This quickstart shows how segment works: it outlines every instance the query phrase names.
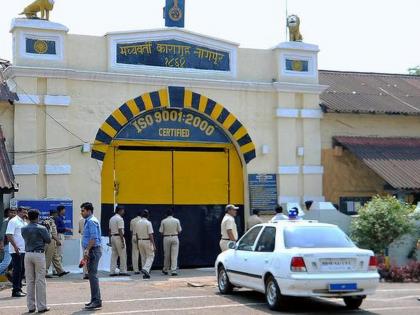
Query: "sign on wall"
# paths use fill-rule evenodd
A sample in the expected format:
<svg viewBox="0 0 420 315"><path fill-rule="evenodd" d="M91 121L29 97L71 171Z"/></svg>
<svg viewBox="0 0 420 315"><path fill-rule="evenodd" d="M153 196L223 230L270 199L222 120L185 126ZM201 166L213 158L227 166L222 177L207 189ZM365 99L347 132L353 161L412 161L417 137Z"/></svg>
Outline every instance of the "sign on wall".
<svg viewBox="0 0 420 315"><path fill-rule="evenodd" d="M277 183L276 174L249 174L248 176L250 197L250 206L251 214L253 210L268 211L273 212L277 204Z"/></svg>
<svg viewBox="0 0 420 315"><path fill-rule="evenodd" d="M27 38L26 39L26 53L45 55L55 55L57 54L56 49L56 41Z"/></svg>
<svg viewBox="0 0 420 315"><path fill-rule="evenodd" d="M179 68L224 71L230 71L230 57L228 52L223 51L200 46L183 41L175 40L164 40L160 41L146 41L127 43L117 43L116 48L116 64L139 65L154 66L170 68Z"/></svg>
<svg viewBox="0 0 420 315"><path fill-rule="evenodd" d="M145 113L136 117L129 123L116 135L115 139L122 140L170 141L193 142L227 143L231 143L229 139L221 129L213 121L201 114L191 110L183 109L163 109L159 108Z"/></svg>
<svg viewBox="0 0 420 315"><path fill-rule="evenodd" d="M40 210L40 219L44 219L50 216L50 210L55 209L60 205L64 205L66 209L65 218L65 224L66 228L73 229L73 200L17 200L16 207L20 206L21 207L27 207ZM72 235L71 231L65 234Z"/></svg>
<svg viewBox="0 0 420 315"><path fill-rule="evenodd" d="M166 0L166 5L164 8L164 10L165 26L170 27L184 27L185 13L185 1L183 0Z"/></svg>

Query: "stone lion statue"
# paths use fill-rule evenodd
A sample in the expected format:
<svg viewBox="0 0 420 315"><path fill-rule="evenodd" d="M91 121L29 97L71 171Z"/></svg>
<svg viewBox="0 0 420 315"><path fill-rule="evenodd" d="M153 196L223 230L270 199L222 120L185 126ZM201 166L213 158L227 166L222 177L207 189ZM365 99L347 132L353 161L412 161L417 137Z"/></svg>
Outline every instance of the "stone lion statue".
<svg viewBox="0 0 420 315"><path fill-rule="evenodd" d="M291 15L287 17L287 26L289 30L289 40L292 41L300 41L300 43L303 39L303 38L300 32L300 18L296 15Z"/></svg>
<svg viewBox="0 0 420 315"><path fill-rule="evenodd" d="M49 12L53 9L55 1L53 0L35 0L35 1L31 3L31 4L24 8L23 12L20 13L20 16L24 14L27 18L34 19L39 18L36 13L40 12L41 14L41 19L44 19L49 20Z"/></svg>

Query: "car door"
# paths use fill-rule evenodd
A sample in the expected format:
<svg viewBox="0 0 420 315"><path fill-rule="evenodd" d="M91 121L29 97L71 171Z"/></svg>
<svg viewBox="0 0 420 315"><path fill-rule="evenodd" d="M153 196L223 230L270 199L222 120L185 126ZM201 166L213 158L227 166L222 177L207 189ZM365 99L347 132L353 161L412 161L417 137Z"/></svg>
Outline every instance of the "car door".
<svg viewBox="0 0 420 315"><path fill-rule="evenodd" d="M251 261L255 243L258 236L262 229L262 226L255 226L246 233L238 242L232 254L230 262L227 267L227 271L232 283L241 286L248 287L252 288L252 279L255 275L249 274L249 262Z"/></svg>
<svg viewBox="0 0 420 315"><path fill-rule="evenodd" d="M264 292L265 288L263 277L265 273L269 270L274 258L274 253L276 242L276 227L270 226L266 226L259 236L255 246L254 251L252 255L252 260L249 260L248 265L248 269L251 274L256 275L250 279L252 288L258 291Z"/></svg>

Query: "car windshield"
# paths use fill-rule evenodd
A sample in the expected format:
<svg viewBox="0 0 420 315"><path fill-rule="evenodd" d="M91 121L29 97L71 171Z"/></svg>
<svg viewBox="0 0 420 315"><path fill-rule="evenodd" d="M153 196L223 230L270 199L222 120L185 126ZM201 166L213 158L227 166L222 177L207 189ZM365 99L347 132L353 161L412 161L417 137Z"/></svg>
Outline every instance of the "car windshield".
<svg viewBox="0 0 420 315"><path fill-rule="evenodd" d="M354 243L351 240L344 232L337 227L319 226L292 226L285 228L284 233L285 247L288 248L344 248L355 247Z"/></svg>

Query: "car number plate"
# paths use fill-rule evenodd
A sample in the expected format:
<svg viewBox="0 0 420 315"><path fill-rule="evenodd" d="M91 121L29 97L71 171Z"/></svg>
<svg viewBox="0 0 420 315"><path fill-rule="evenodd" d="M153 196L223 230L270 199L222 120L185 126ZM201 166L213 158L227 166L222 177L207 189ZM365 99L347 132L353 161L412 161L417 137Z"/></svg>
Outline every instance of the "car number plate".
<svg viewBox="0 0 420 315"><path fill-rule="evenodd" d="M321 270L326 271L349 271L353 270L354 264L354 263L353 259L322 259L320 260Z"/></svg>
<svg viewBox="0 0 420 315"><path fill-rule="evenodd" d="M348 292L357 291L357 283L348 283L342 284L329 284L329 292Z"/></svg>

